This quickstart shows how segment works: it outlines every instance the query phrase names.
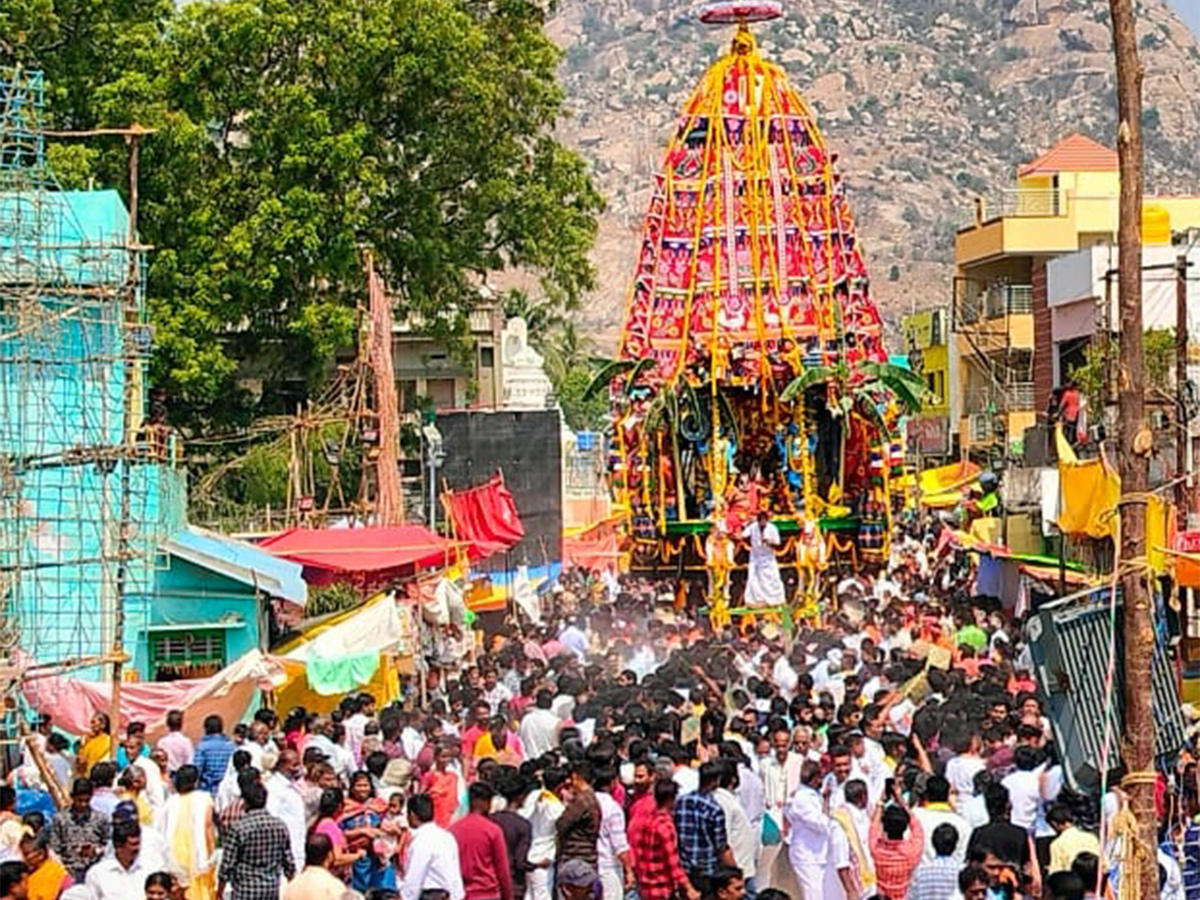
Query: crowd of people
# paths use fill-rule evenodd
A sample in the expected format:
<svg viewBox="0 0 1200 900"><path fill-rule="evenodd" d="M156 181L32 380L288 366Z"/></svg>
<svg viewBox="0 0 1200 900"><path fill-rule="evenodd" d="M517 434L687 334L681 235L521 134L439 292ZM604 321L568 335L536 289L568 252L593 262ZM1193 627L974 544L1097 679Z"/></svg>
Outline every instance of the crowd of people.
<svg viewBox="0 0 1200 900"><path fill-rule="evenodd" d="M42 720L35 740L40 756L17 771L57 779L71 802L63 809L19 813L13 788L0 788L0 900L213 900L388 900L869 900L1077 900L1113 896L1120 879L1120 788L1092 797L1071 789L1037 690L1019 622L991 600L971 595L969 567L940 551L935 531L915 531L895 541L886 569L847 577L837 585L838 610L818 627L798 626L792 634L768 612L719 633L669 585L566 574L544 623L495 635L455 676L428 680L425 703L412 698L380 708L369 694L352 694L329 714L263 709L231 730L215 715L203 720L203 738L192 744L182 711L168 713L167 732L150 748L143 725L133 721L117 736L102 713L73 757L50 719ZM1200 832L1194 763L1162 773L1160 878L1167 900L1200 899Z"/></svg>

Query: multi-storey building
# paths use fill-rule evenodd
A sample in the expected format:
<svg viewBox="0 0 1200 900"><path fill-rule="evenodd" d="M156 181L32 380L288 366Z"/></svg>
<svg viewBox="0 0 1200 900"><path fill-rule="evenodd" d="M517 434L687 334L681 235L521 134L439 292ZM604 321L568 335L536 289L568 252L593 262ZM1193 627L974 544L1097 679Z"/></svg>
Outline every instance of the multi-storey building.
<svg viewBox="0 0 1200 900"><path fill-rule="evenodd" d="M960 442L968 454L987 461L1020 450L1025 429L1035 424L1063 370L1053 346L1052 311L1047 292L1047 262L1091 247L1115 245L1119 210L1119 178L1116 152L1076 133L1064 139L1040 157L1018 168L1016 184L977 199L973 222L957 234L953 302L954 328L959 360L957 387L961 401ZM1168 232L1200 224L1200 197L1146 197L1147 225Z"/></svg>

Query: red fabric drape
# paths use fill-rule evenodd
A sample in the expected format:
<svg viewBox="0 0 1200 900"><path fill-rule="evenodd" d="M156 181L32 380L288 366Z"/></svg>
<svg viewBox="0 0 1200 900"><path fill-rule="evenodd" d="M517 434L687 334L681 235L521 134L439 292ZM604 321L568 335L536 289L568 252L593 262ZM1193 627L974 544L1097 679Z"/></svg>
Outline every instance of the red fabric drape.
<svg viewBox="0 0 1200 900"><path fill-rule="evenodd" d="M454 530L455 537L470 544L472 557L481 558L509 549L522 540L524 531L513 496L504 483L502 475L498 473L486 482L463 491L450 491L445 494L444 499Z"/></svg>
<svg viewBox="0 0 1200 900"><path fill-rule="evenodd" d="M615 568L620 555L616 524L610 520L597 523L579 534L564 538L563 545L564 562L597 571L610 567Z"/></svg>

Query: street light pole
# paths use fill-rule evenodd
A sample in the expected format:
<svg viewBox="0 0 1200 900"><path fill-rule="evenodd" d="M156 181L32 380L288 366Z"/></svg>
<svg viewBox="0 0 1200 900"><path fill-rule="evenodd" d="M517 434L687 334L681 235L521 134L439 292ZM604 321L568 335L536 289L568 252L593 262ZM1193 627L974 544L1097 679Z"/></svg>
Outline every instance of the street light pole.
<svg viewBox="0 0 1200 900"><path fill-rule="evenodd" d="M436 509L438 496L437 491L437 472L445 457L443 437L434 420L430 419L422 429L422 435L425 441L427 469L429 473L428 500L428 526L431 531L436 531L437 518Z"/></svg>

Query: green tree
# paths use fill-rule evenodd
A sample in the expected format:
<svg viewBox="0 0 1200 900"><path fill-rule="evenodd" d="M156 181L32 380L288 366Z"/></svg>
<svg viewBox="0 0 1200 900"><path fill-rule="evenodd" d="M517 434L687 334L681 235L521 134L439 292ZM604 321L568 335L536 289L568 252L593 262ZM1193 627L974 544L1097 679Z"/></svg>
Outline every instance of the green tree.
<svg viewBox="0 0 1200 900"><path fill-rule="evenodd" d="M1071 368L1070 377L1085 396L1091 410L1104 410L1106 396L1113 396L1113 362L1116 348L1102 335L1096 335L1084 349L1084 362ZM1175 344L1174 329L1147 329L1143 335L1143 352L1147 395L1158 393L1158 399L1175 400L1172 386L1175 361Z"/></svg>
<svg viewBox="0 0 1200 900"><path fill-rule="evenodd" d="M590 431L603 430L608 423L609 413L609 402L607 396L593 392L589 396L588 389L593 377L590 367L577 365L565 373L555 384L560 406L568 426L576 431Z"/></svg>
<svg viewBox="0 0 1200 900"><path fill-rule="evenodd" d="M567 323L565 314L573 305L567 308L554 304L544 297L534 300L527 291L513 290L504 299L503 308L506 318L520 317L525 320L530 342L540 352L544 352L545 343L553 332Z"/></svg>
<svg viewBox="0 0 1200 900"><path fill-rule="evenodd" d="M856 407L861 414L873 421L885 433L889 432L888 425L879 412L879 399L891 396L908 415L919 413L923 405L927 391L923 378L907 368L889 363L861 362L852 370L843 361L831 365L820 365L807 369L789 383L781 395L781 401L788 402L803 396L808 389L815 386L832 387L841 413L848 413Z"/></svg>
<svg viewBox="0 0 1200 900"><path fill-rule="evenodd" d="M570 373L576 371L589 372L595 353L595 346L591 339L579 333L574 322L567 320L548 334L540 343L540 350L543 355L547 374L556 385Z"/></svg>
<svg viewBox="0 0 1200 900"><path fill-rule="evenodd" d="M1175 365L1176 346L1174 329L1169 328L1147 329L1143 336L1143 350L1146 381L1148 388L1172 399L1172 387Z"/></svg>
<svg viewBox="0 0 1200 900"><path fill-rule="evenodd" d="M359 249L370 246L403 314L418 313L431 331L448 339L461 334L489 273L512 268L536 273L552 303L569 306L594 282L589 256L601 202L583 161L552 137L563 103L555 72L561 55L542 31L547 8L527 0L202 0L181 6L151 0L10 0L0 17L0 35L33 22L37 34L21 50L26 63L42 66L54 87L51 110L54 122L76 128L143 122L159 130L143 142L141 237L152 246L147 295L157 334L153 373L195 425L246 415L245 399L230 388L239 366L248 364L269 385L285 375L320 379L336 349L354 341L357 305L365 296ZM94 173L102 183L124 185L125 148L115 139L95 161Z"/></svg>

